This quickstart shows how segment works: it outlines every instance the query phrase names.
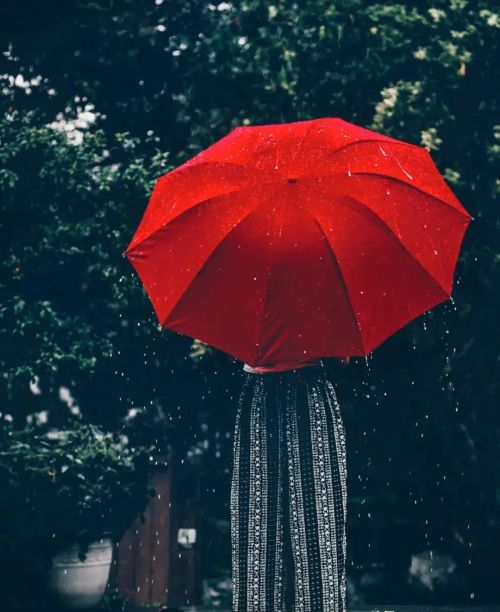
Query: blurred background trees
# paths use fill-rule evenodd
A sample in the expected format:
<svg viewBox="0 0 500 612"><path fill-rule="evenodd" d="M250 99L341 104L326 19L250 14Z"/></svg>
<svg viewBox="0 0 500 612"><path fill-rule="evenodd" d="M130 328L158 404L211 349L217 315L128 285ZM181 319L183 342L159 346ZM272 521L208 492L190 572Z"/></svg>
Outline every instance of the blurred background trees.
<svg viewBox="0 0 500 612"><path fill-rule="evenodd" d="M474 219L465 238L454 286L454 298L407 326L366 359L355 359L347 369L324 360L338 389L347 429L350 490L348 535L351 596L366 600L497 602L500 589L496 576L500 513L499 324L500 221L495 197L498 190L498 48L500 17L492 1L441 0L383 4L358 0L293 2L200 2L172 0L4 1L0 6L1 57L0 184L2 256L0 262L0 410L4 424L19 428L34 422L43 427L69 427L76 418L115 430L134 420L136 441L161 448L174 440L178 461L194 462L203 455L202 501L218 519L228 519L228 484L234 411L240 386L242 364L189 338L159 330L150 305L123 253L141 216L156 179L236 126L335 116L428 148L445 178Z"/></svg>

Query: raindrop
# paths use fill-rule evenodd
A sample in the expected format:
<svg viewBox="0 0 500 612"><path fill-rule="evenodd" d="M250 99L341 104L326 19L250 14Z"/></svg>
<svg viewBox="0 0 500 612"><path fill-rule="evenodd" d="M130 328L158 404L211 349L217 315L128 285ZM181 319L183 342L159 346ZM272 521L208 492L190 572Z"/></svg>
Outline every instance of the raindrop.
<svg viewBox="0 0 500 612"><path fill-rule="evenodd" d="M405 175L411 180L413 180L413 176L408 172L407 172L401 164L398 159L394 158L396 161L398 165Z"/></svg>

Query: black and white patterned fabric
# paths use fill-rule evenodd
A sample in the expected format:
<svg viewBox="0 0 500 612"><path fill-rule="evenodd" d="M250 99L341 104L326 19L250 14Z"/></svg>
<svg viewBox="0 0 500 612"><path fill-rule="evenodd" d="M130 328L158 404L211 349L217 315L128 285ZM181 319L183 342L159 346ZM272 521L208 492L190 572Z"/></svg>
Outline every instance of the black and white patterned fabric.
<svg viewBox="0 0 500 612"><path fill-rule="evenodd" d="M231 486L231 523L233 612L346 612L346 445L343 423L334 387L322 366L311 366L283 372L243 373L244 380L237 411L234 436L234 456Z"/></svg>

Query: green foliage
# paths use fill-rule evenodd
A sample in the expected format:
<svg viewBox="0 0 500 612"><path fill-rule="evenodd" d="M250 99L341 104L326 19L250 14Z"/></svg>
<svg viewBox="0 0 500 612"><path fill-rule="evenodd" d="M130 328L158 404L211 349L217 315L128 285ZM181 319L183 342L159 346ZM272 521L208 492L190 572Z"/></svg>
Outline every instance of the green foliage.
<svg viewBox="0 0 500 612"><path fill-rule="evenodd" d="M151 334L151 328L142 333L137 306L144 299L138 283L123 283L124 262L121 253L130 237L130 225L137 220L128 203L145 201L156 177L166 170L167 154L154 150L148 156L138 152L140 141L122 132L108 140L102 130L87 134L79 145L72 144L64 134L46 126L39 127L35 113L23 114L16 111L0 120L0 163L3 169L0 179L0 194L3 223L0 232L4 255L0 264L0 336L2 372L12 401L17 403L16 418L24 418L19 404L26 400L31 407L28 383L36 376L42 380L42 390L80 378L80 384L92 378L99 369L109 377L114 354L120 352L121 342ZM128 333L123 327L135 325Z"/></svg>
<svg viewBox="0 0 500 612"><path fill-rule="evenodd" d="M4 430L0 458L0 484L2 491L0 506L0 555L39 554L48 559L55 553L76 542L80 544L82 555L88 544L104 536L110 536L117 541L134 519L144 511L151 492L147 485L151 468L149 456L151 449L129 447L126 440L90 424L78 424L72 429L41 433L31 428L19 431Z"/></svg>

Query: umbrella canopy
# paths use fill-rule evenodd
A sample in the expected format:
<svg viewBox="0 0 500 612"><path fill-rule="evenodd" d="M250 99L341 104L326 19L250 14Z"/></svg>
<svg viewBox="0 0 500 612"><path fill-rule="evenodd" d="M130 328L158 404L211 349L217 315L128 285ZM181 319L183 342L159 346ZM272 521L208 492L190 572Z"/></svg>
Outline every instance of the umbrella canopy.
<svg viewBox="0 0 500 612"><path fill-rule="evenodd" d="M159 178L138 228L125 253L141 279L161 326L203 341L255 367L333 356L362 356L368 354L401 327L451 295L455 267L463 237L471 218L442 178L426 149L373 132L336 117L285 124L239 127L179 167Z"/></svg>

